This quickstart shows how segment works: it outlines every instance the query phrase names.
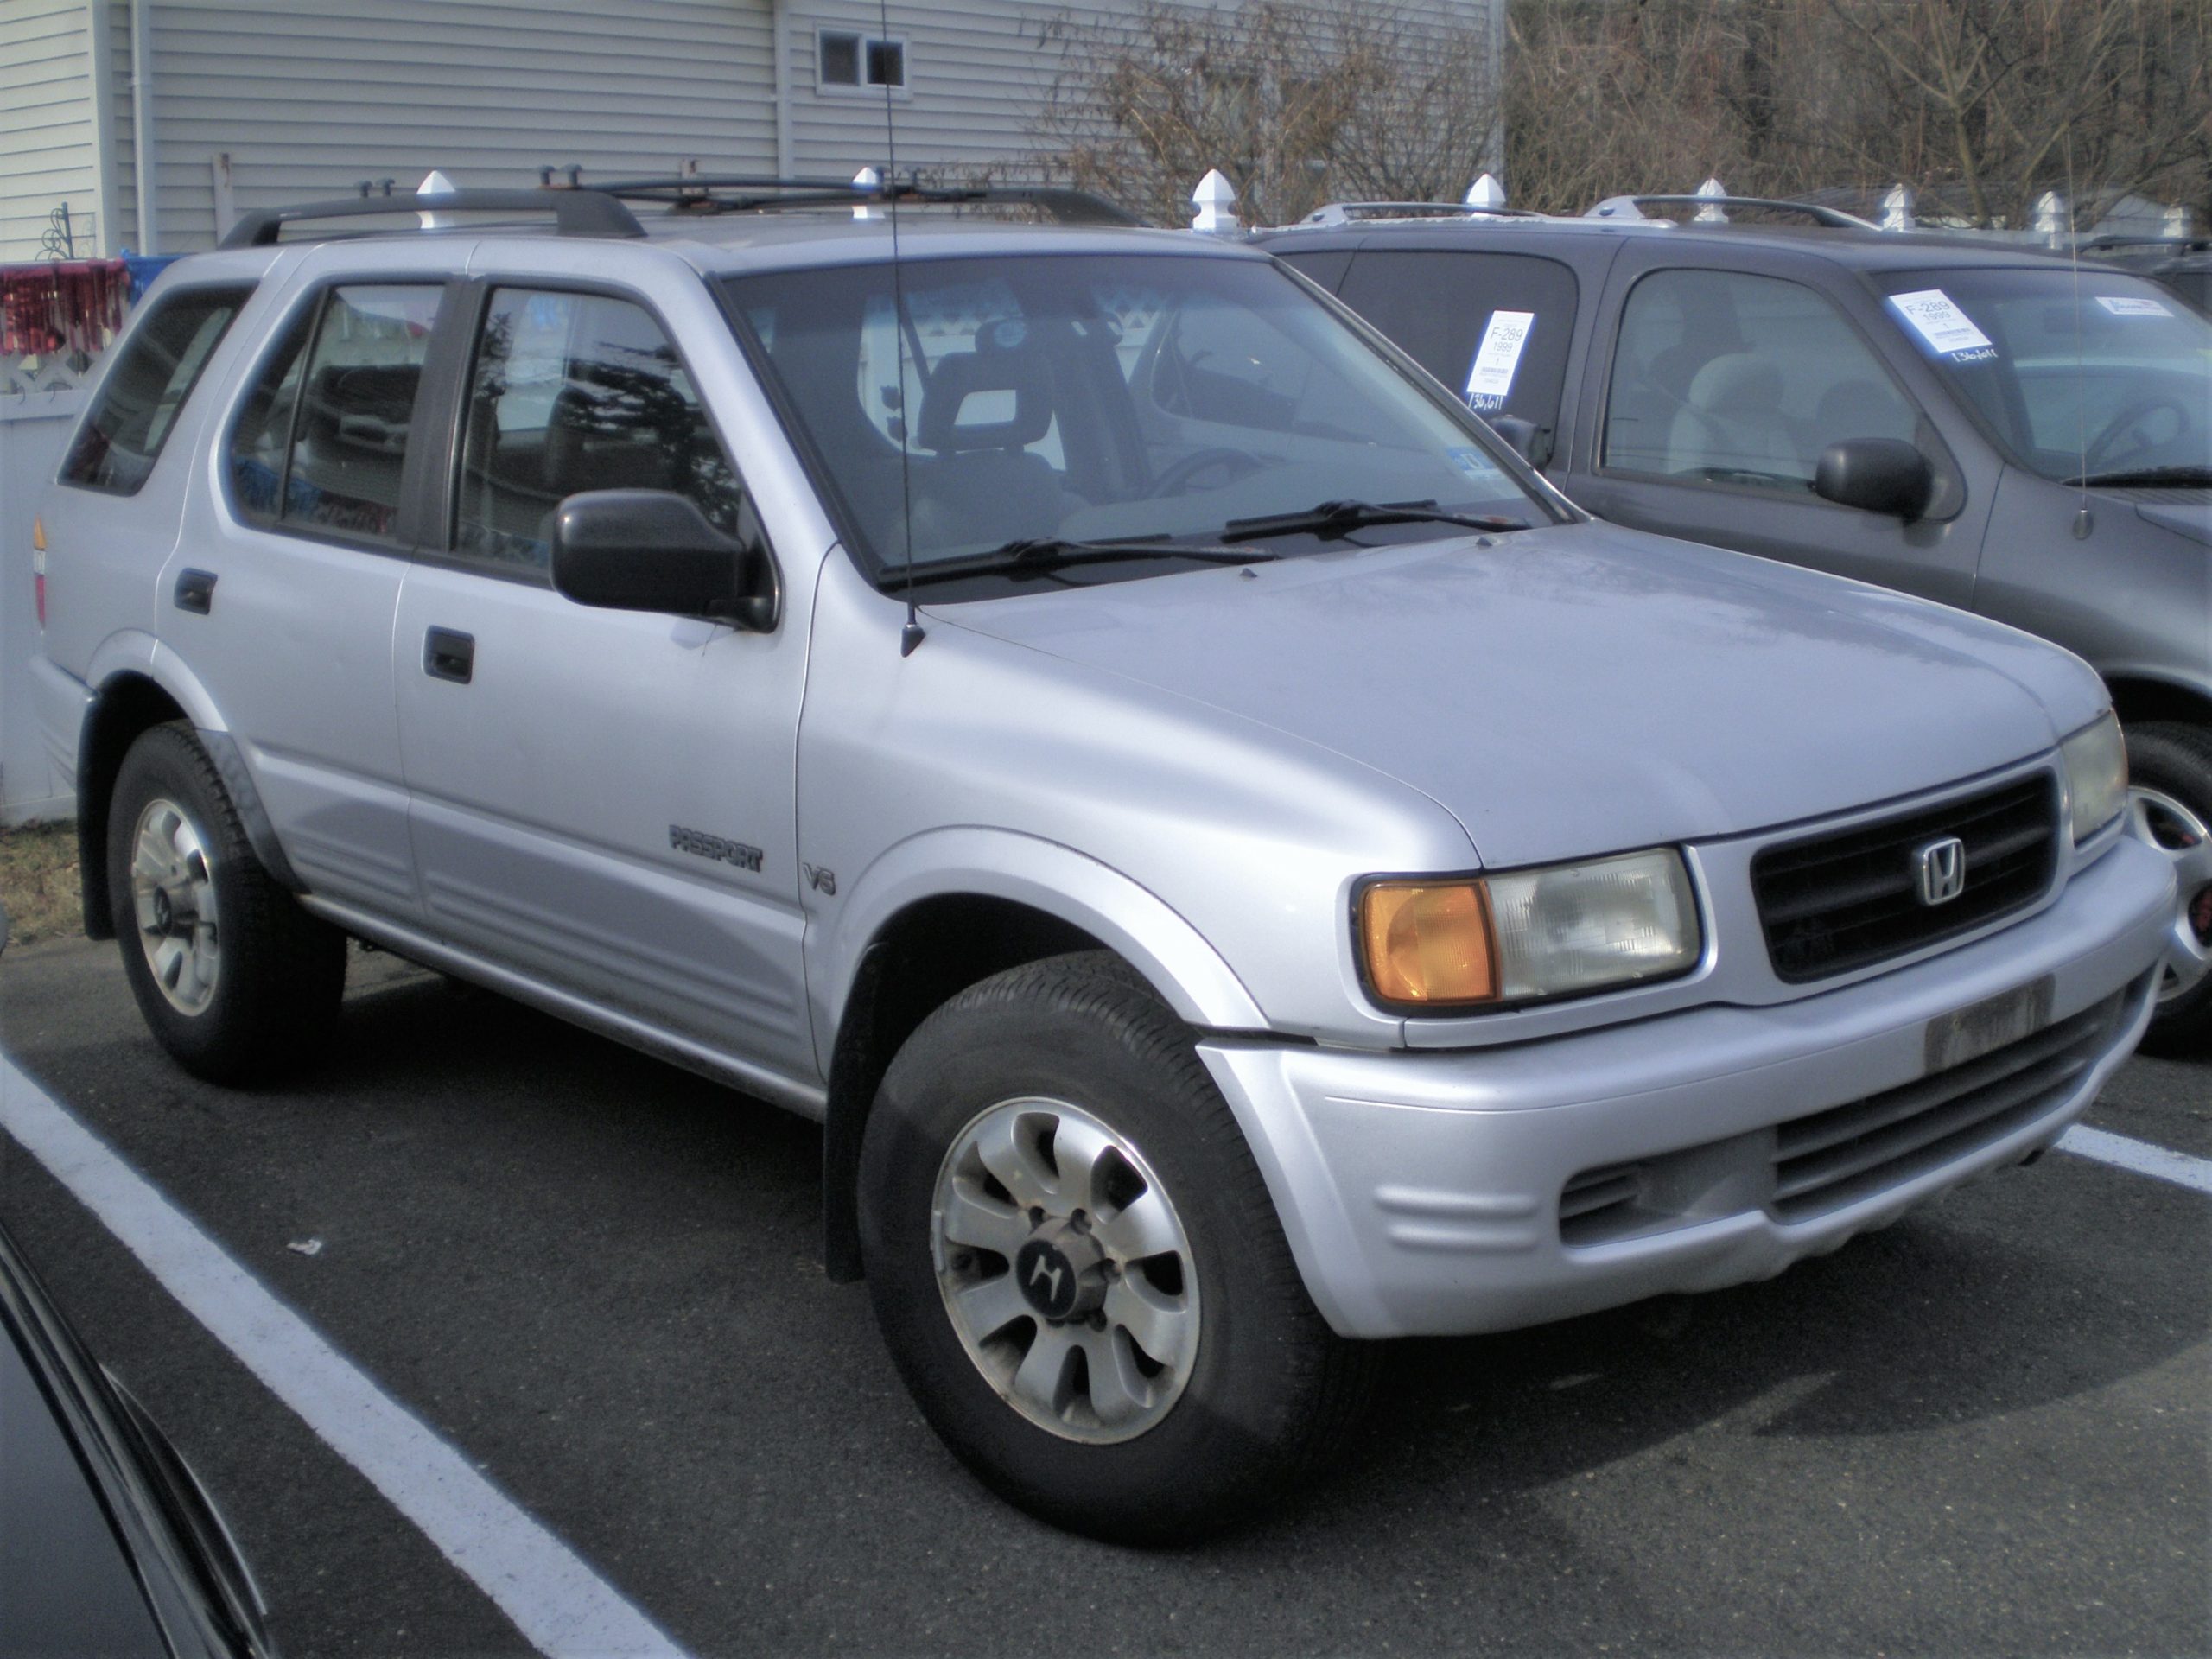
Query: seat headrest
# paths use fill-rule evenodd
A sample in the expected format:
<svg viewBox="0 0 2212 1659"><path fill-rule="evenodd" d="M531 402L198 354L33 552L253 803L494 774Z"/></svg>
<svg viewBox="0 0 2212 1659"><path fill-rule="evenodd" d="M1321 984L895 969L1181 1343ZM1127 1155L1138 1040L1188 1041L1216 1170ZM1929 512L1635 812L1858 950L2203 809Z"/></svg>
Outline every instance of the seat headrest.
<svg viewBox="0 0 2212 1659"><path fill-rule="evenodd" d="M987 353L964 352L941 358L931 373L918 422L917 441L920 448L941 454L1024 448L1043 438L1050 429L1053 414L1048 378L1040 362L1026 352L1001 350ZM1014 406L1010 419L988 423L960 421L960 414L967 400L979 392L1012 392Z"/></svg>
<svg viewBox="0 0 2212 1659"><path fill-rule="evenodd" d="M1769 413L1779 409L1784 389L1781 371L1768 359L1749 353L1734 353L1715 358L1700 368L1689 383L1688 402L1695 409L1719 413L1738 414Z"/></svg>

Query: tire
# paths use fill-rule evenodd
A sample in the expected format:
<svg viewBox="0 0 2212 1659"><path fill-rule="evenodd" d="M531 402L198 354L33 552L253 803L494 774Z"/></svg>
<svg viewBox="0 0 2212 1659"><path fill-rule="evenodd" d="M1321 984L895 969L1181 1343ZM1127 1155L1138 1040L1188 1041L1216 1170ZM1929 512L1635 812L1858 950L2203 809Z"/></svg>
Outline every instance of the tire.
<svg viewBox="0 0 2212 1659"><path fill-rule="evenodd" d="M236 1085L265 1081L296 1065L327 1046L343 993L346 958L344 934L307 914L269 874L251 850L241 821L205 751L181 722L151 728L138 738L123 760L111 798L107 849L111 903L126 974L143 1017L161 1044L183 1069L209 1081Z"/></svg>
<svg viewBox="0 0 2212 1659"><path fill-rule="evenodd" d="M1055 957L1008 970L969 988L931 1014L887 1070L868 1123L861 1160L861 1242L873 1305L892 1355L927 1420L984 1484L1032 1514L1071 1530L1122 1542L1163 1542L1199 1535L1236 1519L1338 1446L1369 1390L1375 1349L1337 1338L1312 1306L1243 1135L1195 1052L1190 1031L1120 959L1102 952ZM1049 1395L1022 1374L1036 1355L1058 1356L1062 1389ZM1038 1311L1062 1294L1062 1270L1075 1316L1056 1322ZM956 1294L991 1299L971 1318ZM1017 1262L1033 1287L1027 1301L1014 1285Z"/></svg>
<svg viewBox="0 0 2212 1659"><path fill-rule="evenodd" d="M2131 830L2173 860L2183 893L2169 941L2158 1008L2141 1046L2146 1052L2171 1057L2212 1052L2212 728L2178 722L2151 722L2127 728Z"/></svg>

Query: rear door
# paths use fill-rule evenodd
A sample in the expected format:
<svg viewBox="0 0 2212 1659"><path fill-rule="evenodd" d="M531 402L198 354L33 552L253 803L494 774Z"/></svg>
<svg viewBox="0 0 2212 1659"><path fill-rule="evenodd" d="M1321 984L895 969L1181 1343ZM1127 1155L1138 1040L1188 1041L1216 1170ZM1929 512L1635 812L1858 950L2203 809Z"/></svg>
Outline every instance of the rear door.
<svg viewBox="0 0 2212 1659"><path fill-rule="evenodd" d="M1559 260L1526 254L1386 247L1363 248L1338 286L1338 296L1484 416L1513 416L1537 429L1530 458L1540 467L1553 459L1580 288L1573 269Z"/></svg>
<svg viewBox="0 0 2212 1659"><path fill-rule="evenodd" d="M815 1054L804 998L793 762L805 656L805 594L787 591L780 626L765 634L690 618L586 608L554 592L549 575L550 519L562 498L590 489L677 490L727 531L751 507L737 459L705 390L748 374L704 284L691 272L642 287L607 276L615 257L604 248L536 244L527 269L486 265L473 287L468 359L452 425L458 462L442 524L407 576L391 642L413 838L429 926L443 939L546 983L793 1077L813 1075Z"/></svg>
<svg viewBox="0 0 2212 1659"><path fill-rule="evenodd" d="M426 459L414 423L423 375L449 286L415 247L366 245L315 257L283 301L283 318L239 378L178 544L159 581L159 630L207 687L238 744L279 841L299 876L317 893L392 917L412 918L416 903L391 670L391 627L408 556L421 531L413 501Z"/></svg>
<svg viewBox="0 0 2212 1659"><path fill-rule="evenodd" d="M1625 247L1609 279L1585 375L1573 466L1556 480L1583 506L1614 522L1799 563L1969 607L1989 504L1986 490L1970 499L1964 474L1935 425L1854 313L1871 300L1831 265L1748 246L1732 257L1700 246L1677 251L1656 236ZM1938 481L1929 512L1914 524L1821 500L1810 487L1820 455L1827 443L1865 436L1910 441L1929 460Z"/></svg>

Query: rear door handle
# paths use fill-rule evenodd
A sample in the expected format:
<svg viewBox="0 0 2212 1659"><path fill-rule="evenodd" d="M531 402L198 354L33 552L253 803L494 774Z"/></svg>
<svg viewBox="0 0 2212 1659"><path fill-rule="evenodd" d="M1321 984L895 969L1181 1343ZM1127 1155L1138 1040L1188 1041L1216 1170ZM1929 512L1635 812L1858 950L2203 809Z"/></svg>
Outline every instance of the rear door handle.
<svg viewBox="0 0 2212 1659"><path fill-rule="evenodd" d="M212 598L218 579L215 574L195 569L186 569L180 572L173 591L173 601L176 608L188 613L204 615L211 613Z"/></svg>
<svg viewBox="0 0 2212 1659"><path fill-rule="evenodd" d="M465 684L472 680L474 645L473 635L435 626L427 631L423 658L424 672L432 677Z"/></svg>

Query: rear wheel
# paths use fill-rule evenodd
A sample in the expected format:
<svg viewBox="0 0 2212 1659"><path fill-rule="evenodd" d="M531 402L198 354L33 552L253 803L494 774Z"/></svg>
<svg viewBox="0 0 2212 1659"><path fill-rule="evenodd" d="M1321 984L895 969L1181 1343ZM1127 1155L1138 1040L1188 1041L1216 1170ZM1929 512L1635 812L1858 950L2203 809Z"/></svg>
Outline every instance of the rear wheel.
<svg viewBox="0 0 2212 1659"><path fill-rule="evenodd" d="M2174 865L2179 892L2178 907L2168 933L2156 1014L2142 1045L2146 1051L2164 1054L2194 1054L2212 1048L2212 730L2178 722L2152 722L2126 729L2131 783L2129 813L2133 833L2165 855Z"/></svg>
<svg viewBox="0 0 2212 1659"><path fill-rule="evenodd" d="M151 728L136 741L120 768L111 807L107 855L114 924L133 995L155 1035L180 1065L211 1081L241 1084L266 1078L296 1063L327 1038L343 992L345 936L302 912L255 858L236 810L203 748L182 724Z"/></svg>
<svg viewBox="0 0 2212 1659"><path fill-rule="evenodd" d="M1053 1523L1103 1538L1148 1542L1197 1535L1236 1518L1339 1441L1371 1375L1370 1349L1337 1338L1312 1306L1242 1131L1194 1052L1189 1031L1118 959L1100 952L1052 959L1007 971L966 990L925 1020L890 1067L869 1120L861 1160L862 1236L871 1297L891 1351L925 1414L955 1452L994 1491Z"/></svg>

